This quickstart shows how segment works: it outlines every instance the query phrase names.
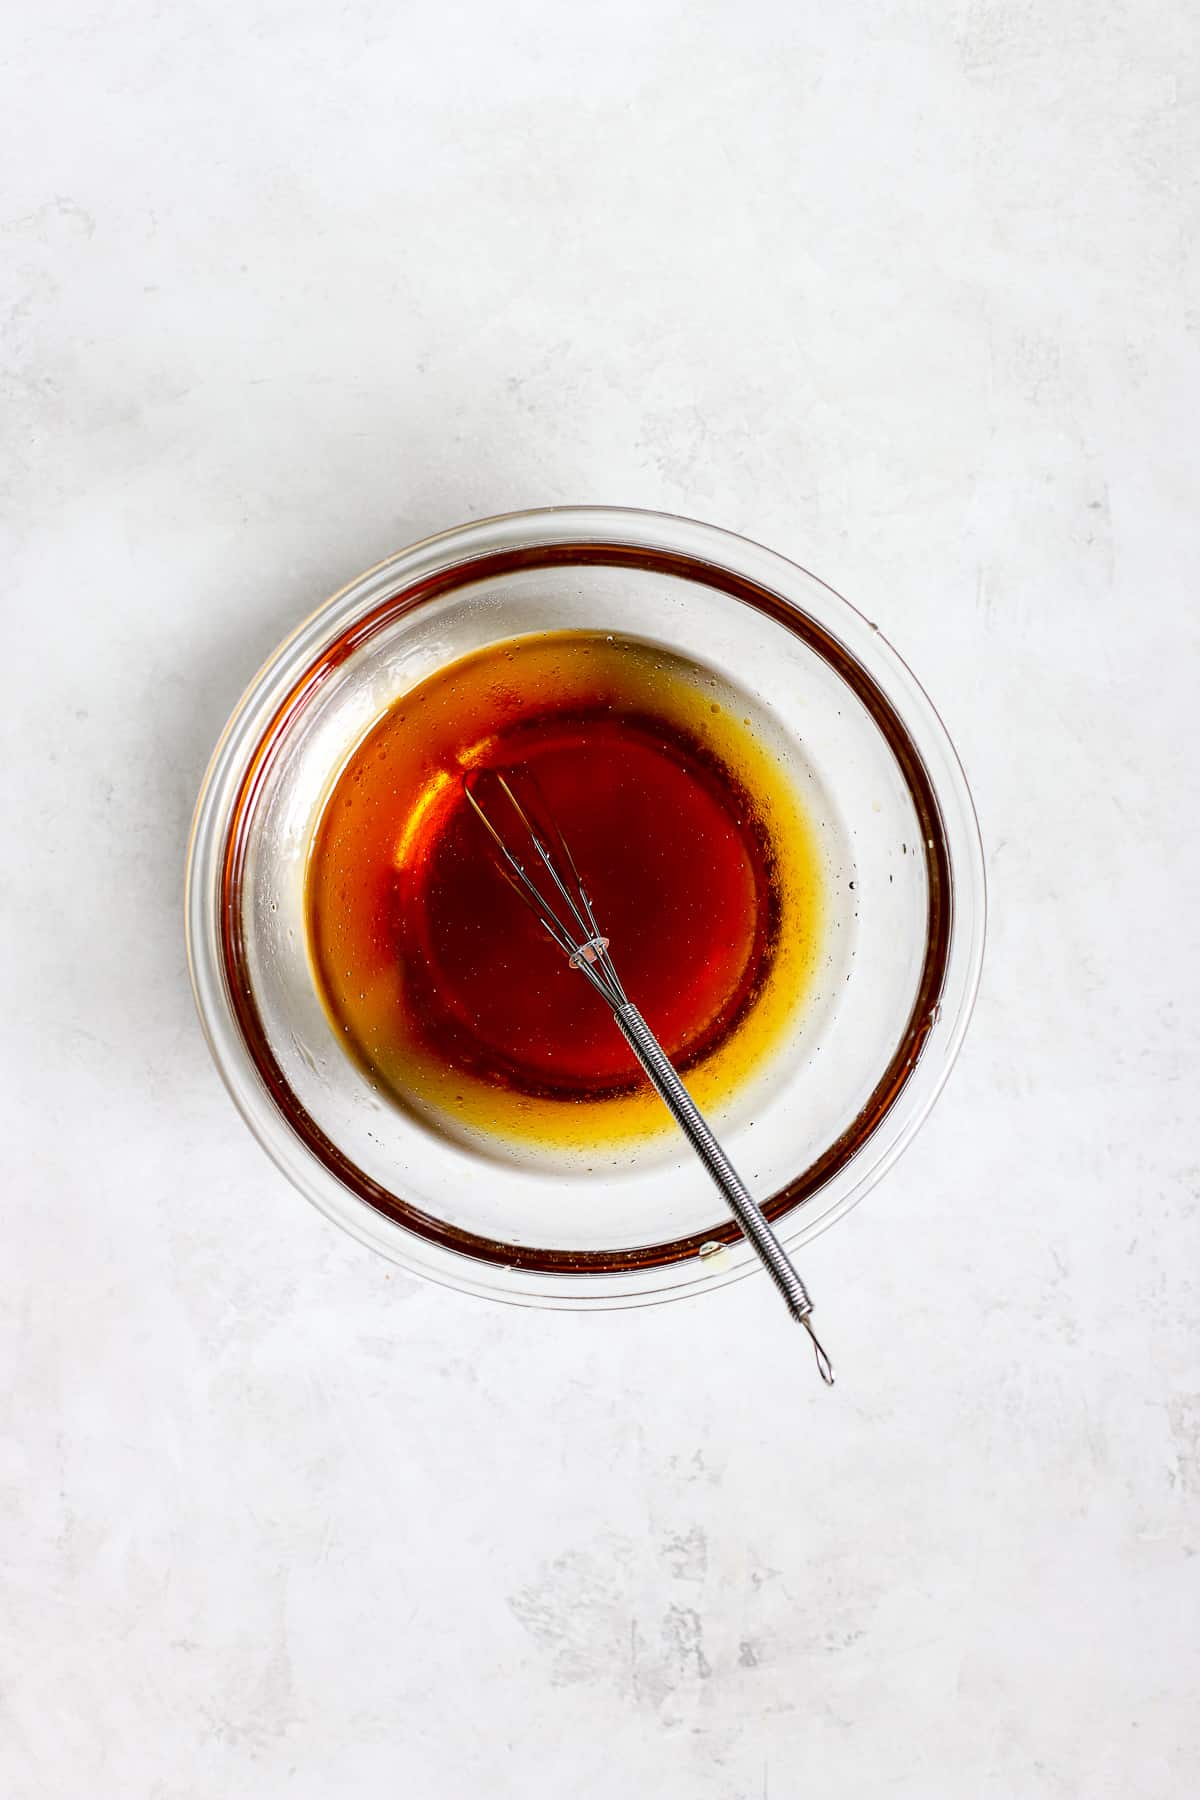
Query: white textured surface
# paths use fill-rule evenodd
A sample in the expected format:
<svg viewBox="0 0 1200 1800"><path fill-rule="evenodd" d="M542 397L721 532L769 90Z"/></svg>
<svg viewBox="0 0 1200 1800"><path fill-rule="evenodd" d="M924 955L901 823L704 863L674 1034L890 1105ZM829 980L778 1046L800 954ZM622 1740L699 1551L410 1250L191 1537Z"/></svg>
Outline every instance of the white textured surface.
<svg viewBox="0 0 1200 1800"><path fill-rule="evenodd" d="M657 1795L676 1800L895 1795L897 1800L1191 1799L1200 1784L1197 1006L1197 354L1198 78L1194 13L1179 1L552 5L48 0L9 19L1 119L3 396L3 1339L0 1789L5 1795L231 1800ZM614 500L711 516L807 563L877 618L940 703L973 780L989 851L994 931L967 1053L928 1129L885 1187L805 1258L843 1380L830 1397L762 1284L648 1314L570 1318L500 1310L410 1283L332 1231L275 1176L226 1103L194 1023L179 930L184 837L207 751L248 673L300 612L392 547L467 516L562 499Z"/></svg>

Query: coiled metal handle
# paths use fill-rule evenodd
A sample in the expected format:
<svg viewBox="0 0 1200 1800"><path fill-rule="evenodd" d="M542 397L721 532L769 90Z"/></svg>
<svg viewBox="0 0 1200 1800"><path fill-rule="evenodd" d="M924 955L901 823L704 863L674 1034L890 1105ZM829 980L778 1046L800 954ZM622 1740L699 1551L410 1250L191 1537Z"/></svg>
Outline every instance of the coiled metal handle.
<svg viewBox="0 0 1200 1800"><path fill-rule="evenodd" d="M813 1304L805 1285L762 1210L745 1185L637 1008L629 1003L613 1008L617 1023L646 1074L725 1199L738 1224L766 1268L794 1318L805 1327L813 1341L819 1371L826 1384L833 1385L833 1368L811 1325Z"/></svg>

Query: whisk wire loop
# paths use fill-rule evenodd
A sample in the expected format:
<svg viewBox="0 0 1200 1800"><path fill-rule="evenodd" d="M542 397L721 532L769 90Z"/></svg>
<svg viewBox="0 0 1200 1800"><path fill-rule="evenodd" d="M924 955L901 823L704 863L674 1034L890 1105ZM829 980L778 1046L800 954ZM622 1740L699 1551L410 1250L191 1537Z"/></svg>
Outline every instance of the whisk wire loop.
<svg viewBox="0 0 1200 1800"><path fill-rule="evenodd" d="M535 776L526 770L519 779L525 802L518 798L507 776L498 770L474 770L464 779L463 791L472 808L489 833L498 852L500 868L575 969L579 969L613 1008L627 1004L627 996L608 951L608 940L601 931L572 854L545 803ZM487 790L493 787L511 813L516 826L516 849L491 816L499 809L488 801ZM529 871L530 854L548 878L553 899ZM555 855L547 847L546 838L552 842Z"/></svg>

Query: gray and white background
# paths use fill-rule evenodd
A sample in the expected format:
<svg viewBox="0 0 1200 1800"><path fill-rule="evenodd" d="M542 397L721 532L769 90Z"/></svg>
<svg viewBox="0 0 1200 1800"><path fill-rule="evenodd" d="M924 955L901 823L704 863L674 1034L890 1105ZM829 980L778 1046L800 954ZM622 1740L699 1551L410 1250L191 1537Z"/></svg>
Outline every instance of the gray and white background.
<svg viewBox="0 0 1200 1800"><path fill-rule="evenodd" d="M1200 1158L1195 1120L1200 891L1197 808L1200 65L1195 11L1178 0L551 4L50 0L8 13L0 114L2 624L0 1790L14 1800L340 1800L661 1796L663 1800L1189 1800L1200 1788ZM982 994L962 1062L927 1128L884 1186L804 1258L842 1374L830 1397L761 1280L664 1310L587 1318L505 1310L417 1284L340 1236L285 1185L242 1129L208 1062L186 982L180 907L188 817L211 744L256 663L328 590L417 535L511 507L582 499L680 510L749 534L811 567L874 617L928 685L965 759L986 836L993 922Z"/></svg>

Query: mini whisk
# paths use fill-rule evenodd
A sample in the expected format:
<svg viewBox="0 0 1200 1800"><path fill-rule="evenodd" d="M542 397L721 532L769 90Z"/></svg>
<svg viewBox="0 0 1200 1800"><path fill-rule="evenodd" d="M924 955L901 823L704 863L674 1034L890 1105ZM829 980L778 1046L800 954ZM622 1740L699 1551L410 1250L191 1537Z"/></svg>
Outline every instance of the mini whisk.
<svg viewBox="0 0 1200 1800"><path fill-rule="evenodd" d="M627 997L567 843L548 812L532 774L475 769L463 779L464 794L497 848L499 868L576 970L583 974L606 1002L644 1072L682 1130L780 1292L792 1317L805 1327L812 1340L821 1377L832 1386L833 1368L812 1326L813 1303L802 1280L762 1210L743 1183L640 1012ZM525 803L515 794L513 782L520 787Z"/></svg>

